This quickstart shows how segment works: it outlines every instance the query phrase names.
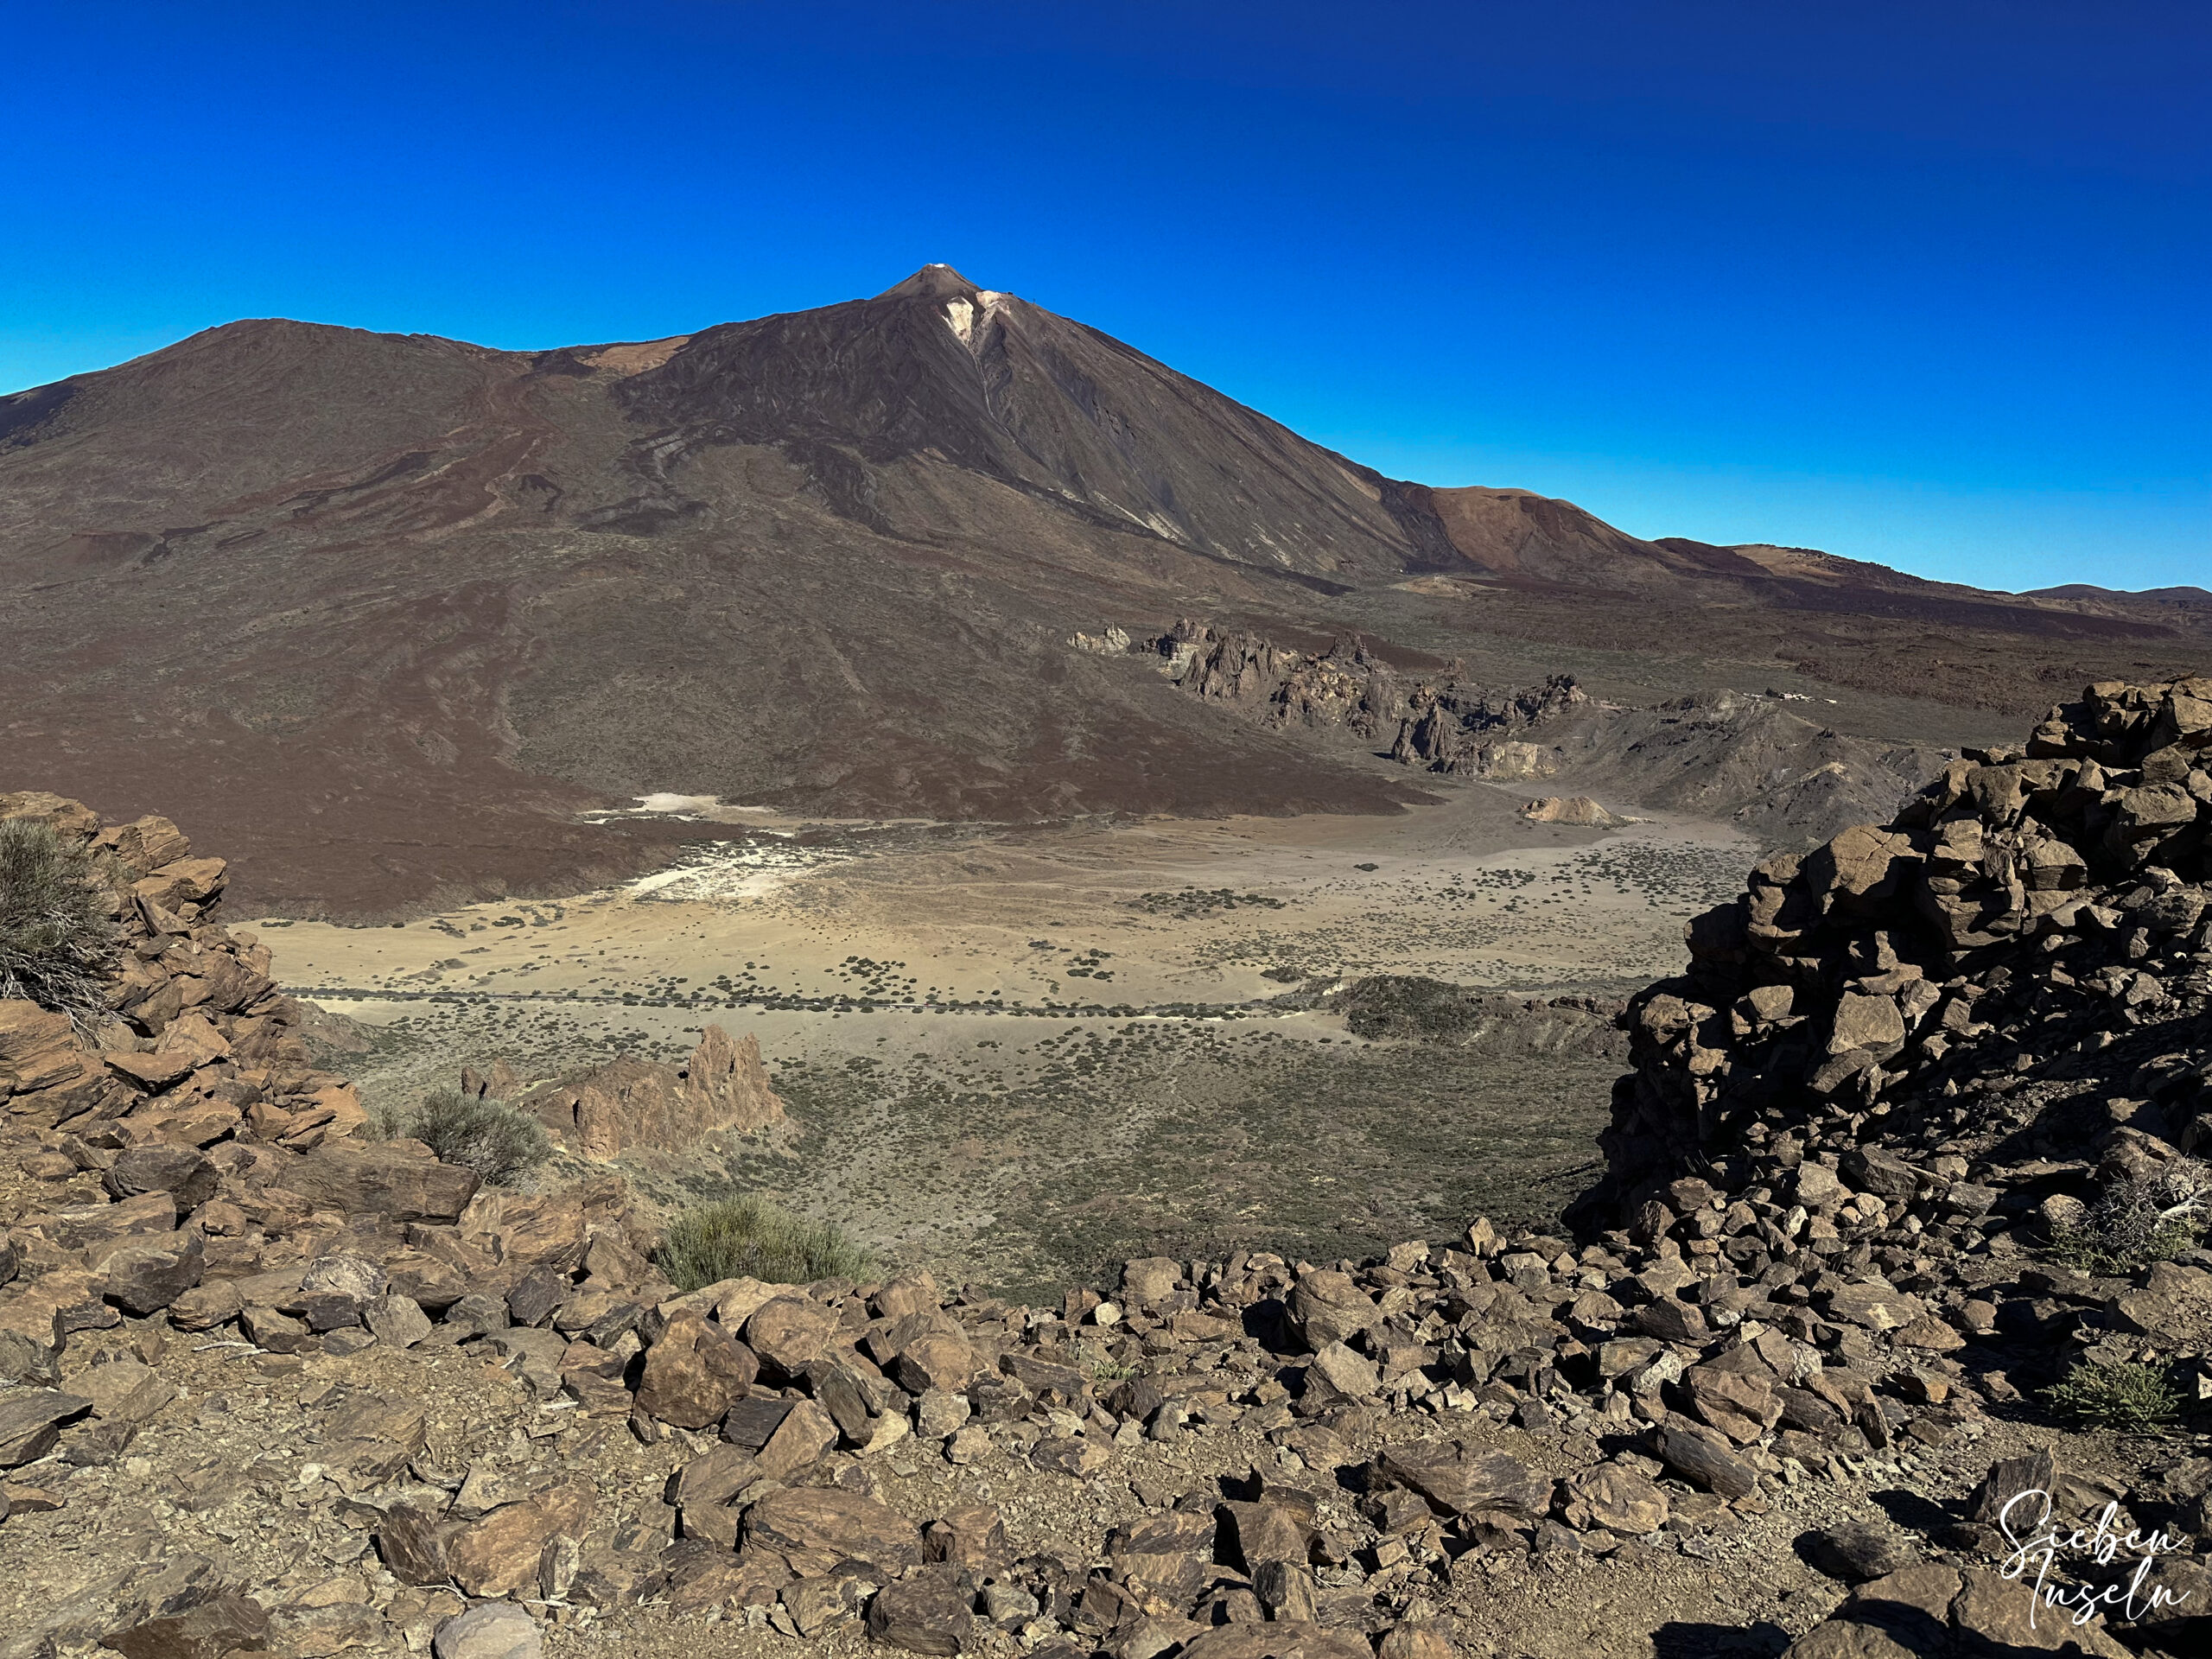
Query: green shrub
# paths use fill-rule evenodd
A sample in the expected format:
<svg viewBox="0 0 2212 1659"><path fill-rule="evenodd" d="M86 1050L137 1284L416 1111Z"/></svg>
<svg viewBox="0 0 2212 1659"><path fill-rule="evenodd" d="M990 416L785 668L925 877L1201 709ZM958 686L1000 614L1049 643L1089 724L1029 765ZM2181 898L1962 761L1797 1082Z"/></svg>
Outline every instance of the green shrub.
<svg viewBox="0 0 2212 1659"><path fill-rule="evenodd" d="M447 1090L431 1092L414 1109L378 1115L378 1124L387 1138L412 1138L428 1144L442 1162L470 1167L493 1185L512 1185L550 1158L552 1146L546 1130L533 1116L502 1102Z"/></svg>
<svg viewBox="0 0 2212 1659"><path fill-rule="evenodd" d="M1080 1341L1077 1345L1077 1362L1081 1367L1095 1382L1109 1383L1126 1379L1136 1374L1133 1367L1115 1358L1106 1347Z"/></svg>
<svg viewBox="0 0 2212 1659"><path fill-rule="evenodd" d="M2085 1274L2101 1276L2125 1275L2150 1262L2171 1259L2194 1246L2202 1230L2186 1219L2177 1218L2158 1223L2146 1231L2123 1243L2116 1243L2094 1226L2055 1229L2049 1253L2061 1263Z"/></svg>
<svg viewBox="0 0 2212 1659"><path fill-rule="evenodd" d="M2058 1260L2085 1273L2123 1275L2152 1262L2170 1259L2193 1247L2204 1230L2205 1207L2212 1197L2212 1168L2199 1160L2185 1157L2172 1160L2152 1171L2113 1181L2100 1195L2081 1226L2055 1229L2050 1250Z"/></svg>
<svg viewBox="0 0 2212 1659"><path fill-rule="evenodd" d="M2126 1433L2143 1433L2174 1420L2183 1402L2179 1393L2160 1371L2147 1364L2086 1362L2076 1365L2056 1384L2044 1392L2044 1398L2054 1413L2078 1425L2107 1428Z"/></svg>
<svg viewBox="0 0 2212 1659"><path fill-rule="evenodd" d="M0 821L0 999L27 999L68 1017L81 1034L89 1036L105 1012L105 992L119 963L119 936L108 913L109 898L93 884L93 863L86 849L64 841L49 824L26 819Z"/></svg>
<svg viewBox="0 0 2212 1659"><path fill-rule="evenodd" d="M671 1225L653 1256L661 1271L684 1293L730 1278L748 1277L775 1283L807 1283L831 1278L865 1280L874 1276L877 1265L874 1254L832 1224L812 1224L793 1217L761 1194L747 1194L688 1210Z"/></svg>

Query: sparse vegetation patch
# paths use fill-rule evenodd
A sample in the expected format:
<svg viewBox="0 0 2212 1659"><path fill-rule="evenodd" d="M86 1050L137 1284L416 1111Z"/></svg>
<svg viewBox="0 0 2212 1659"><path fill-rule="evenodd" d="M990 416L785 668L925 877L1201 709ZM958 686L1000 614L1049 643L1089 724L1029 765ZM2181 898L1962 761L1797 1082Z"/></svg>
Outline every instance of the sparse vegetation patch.
<svg viewBox="0 0 2212 1659"><path fill-rule="evenodd" d="M835 1224L807 1222L792 1216L762 1194L749 1193L690 1209L669 1228L654 1257L656 1264L682 1291L688 1292L730 1278L749 1277L775 1283L808 1283L832 1278L859 1280L873 1276L877 1266L874 1255Z"/></svg>
<svg viewBox="0 0 2212 1659"><path fill-rule="evenodd" d="M2044 1398L2055 1414L2077 1426L2105 1428L2124 1433L2147 1433L2171 1421L2178 1415L2182 1403L2180 1394L2160 1371L2143 1363L2078 1363L2056 1384L2044 1391Z"/></svg>
<svg viewBox="0 0 2212 1659"><path fill-rule="evenodd" d="M2212 1197L2212 1167L2193 1157L2171 1160L2153 1172L2121 1179L2108 1185L2081 1225L2055 1230L2051 1250L2060 1260L2084 1272L2106 1274L2126 1274L2152 1262L2171 1259L2192 1247L2203 1232L2206 1205Z"/></svg>
<svg viewBox="0 0 2212 1659"><path fill-rule="evenodd" d="M387 1138L414 1138L430 1147L442 1162L474 1168L488 1184L512 1187L547 1160L552 1152L550 1136L536 1118L500 1101L443 1090L429 1094L416 1107L383 1115L378 1122Z"/></svg>
<svg viewBox="0 0 2212 1659"><path fill-rule="evenodd" d="M1130 907L1147 913L1188 920L1242 908L1283 909L1286 900L1255 893L1238 893L1228 888L1208 890L1185 888L1180 890L1147 893L1130 901Z"/></svg>
<svg viewBox="0 0 2212 1659"><path fill-rule="evenodd" d="M119 948L105 893L92 884L93 867L87 853L62 841L49 824L27 819L0 821L0 999L26 999L67 1016L80 1033L89 1035L105 1009L105 991L118 968Z"/></svg>

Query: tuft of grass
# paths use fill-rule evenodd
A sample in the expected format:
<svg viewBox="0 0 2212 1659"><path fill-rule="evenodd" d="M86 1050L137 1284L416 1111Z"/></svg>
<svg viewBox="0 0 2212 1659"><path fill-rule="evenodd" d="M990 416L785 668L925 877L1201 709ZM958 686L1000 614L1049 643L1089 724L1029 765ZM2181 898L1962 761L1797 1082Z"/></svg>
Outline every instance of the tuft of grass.
<svg viewBox="0 0 2212 1659"><path fill-rule="evenodd" d="M427 1143L442 1162L474 1168L489 1185L512 1186L551 1156L551 1141L543 1125L527 1113L502 1102L447 1090L431 1092L415 1108L380 1116L378 1125L387 1138L410 1138Z"/></svg>
<svg viewBox="0 0 2212 1659"><path fill-rule="evenodd" d="M26 999L68 1017L80 1035L89 1038L106 1013L105 991L119 966L119 938L87 850L61 838L49 824L26 819L0 821L0 999Z"/></svg>
<svg viewBox="0 0 2212 1659"><path fill-rule="evenodd" d="M875 1276L877 1265L874 1254L833 1224L812 1224L793 1217L762 1194L749 1193L689 1209L671 1225L653 1255L657 1266L683 1293L737 1276L776 1283L809 1283L833 1277L861 1281Z"/></svg>
<svg viewBox="0 0 2212 1659"><path fill-rule="evenodd" d="M2075 1365L2058 1383L2043 1392L2044 1399L2054 1413L2079 1426L2102 1427L2126 1433L2144 1433L2174 1421L2183 1405L2180 1394L2160 1371L2142 1363L2084 1363Z"/></svg>

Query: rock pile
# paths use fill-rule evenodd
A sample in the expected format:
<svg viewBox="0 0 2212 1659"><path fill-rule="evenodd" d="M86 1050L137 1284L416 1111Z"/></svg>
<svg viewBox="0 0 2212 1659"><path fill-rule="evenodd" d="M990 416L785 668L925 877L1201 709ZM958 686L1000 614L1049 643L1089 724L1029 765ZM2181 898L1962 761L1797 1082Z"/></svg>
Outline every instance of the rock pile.
<svg viewBox="0 0 2212 1659"><path fill-rule="evenodd" d="M1890 824L1853 826L1806 856L1777 855L1754 869L1747 893L1691 925L1688 974L1647 990L1631 1013L1638 1071L1623 1086L1606 1150L1618 1184L1655 1185L1711 1164L1803 1160L1807 1127L1935 1148L2019 1085L2005 1080L2071 1051L2091 1055L2126 1034L2164 1026L2182 1046L2212 989L2205 843L2212 810L2212 679L2153 688L2096 685L2040 725L2025 752L1970 753L1913 798ZM2177 1149L2212 1128L2191 1128L2204 1104L2202 1079L2177 1055L2167 1075L2147 1078L2157 1100L2134 1103L2108 1127L2133 1127Z"/></svg>
<svg viewBox="0 0 2212 1659"><path fill-rule="evenodd" d="M1605 1147L1609 1175L1582 1207L1585 1225L1619 1222L1638 1240L1678 1239L1698 1282L1685 1292L1705 1318L1770 1319L1777 1308L1842 1330L1835 1351L1856 1364L1914 1363L1910 1396L1931 1358L2000 1401L2080 1360L2149 1365L2192 1402L2212 1398L2212 1254L2192 1249L2169 1261L2086 1262L2100 1277L2047 1256L2120 1189L2201 1185L2193 1161L2212 1152L2212 679L2146 686L2101 683L2050 713L2022 751L1969 752L1882 825L1853 826L1806 856L1777 855L1758 867L1744 895L1689 925L1689 970L1640 995L1626 1015L1637 1070L1618 1085Z"/></svg>
<svg viewBox="0 0 2212 1659"><path fill-rule="evenodd" d="M1647 1236L1694 1236L1694 1253L1735 1283L1707 1292L1821 1305L1853 1275L1890 1286L1885 1325L1939 1351L1993 1338L2045 1337L2056 1351L2092 1339L2100 1357L2156 1358L2196 1389L2212 1336L2212 1262L2193 1254L2115 1281L2041 1266L2018 1276L2015 1257L2065 1236L2114 1187L2180 1171L2212 1147L2212 925L2205 846L2212 810L2212 680L2149 687L2097 685L2038 727L2027 752L1969 754L1883 825L1851 828L1808 856L1769 859L1742 897L1690 924L1690 971L1643 993L1626 1015L1637 1070L1619 1084L1605 1147L1610 1175L1586 1210Z"/></svg>

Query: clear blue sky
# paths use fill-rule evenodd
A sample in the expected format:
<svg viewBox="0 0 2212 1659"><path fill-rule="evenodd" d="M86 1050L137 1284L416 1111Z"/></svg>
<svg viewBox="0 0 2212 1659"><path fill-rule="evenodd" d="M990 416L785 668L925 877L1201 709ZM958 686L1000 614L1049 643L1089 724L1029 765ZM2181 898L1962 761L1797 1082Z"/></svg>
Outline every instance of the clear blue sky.
<svg viewBox="0 0 2212 1659"><path fill-rule="evenodd" d="M277 315L518 346L656 336L877 291L930 260L1089 321L1382 470L1436 483L1512 484L1573 499L1636 533L1803 543L1984 585L2212 583L2212 5L2111 1L1791 4L1643 0L1484 3L815 3L61 5L0 0L0 390L107 365L236 316Z"/></svg>

